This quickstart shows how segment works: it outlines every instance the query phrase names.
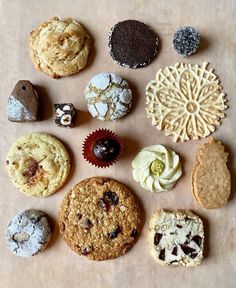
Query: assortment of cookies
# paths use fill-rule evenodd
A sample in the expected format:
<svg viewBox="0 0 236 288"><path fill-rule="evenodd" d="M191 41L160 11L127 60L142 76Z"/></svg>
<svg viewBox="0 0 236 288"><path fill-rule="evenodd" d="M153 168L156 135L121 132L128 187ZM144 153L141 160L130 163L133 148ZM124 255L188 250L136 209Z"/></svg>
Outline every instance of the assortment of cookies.
<svg viewBox="0 0 236 288"><path fill-rule="evenodd" d="M91 177L81 181L72 188L63 199L59 210L58 219L61 236L69 247L78 254L97 261L112 259L124 254L135 244L142 228L142 210L141 205L132 192L118 181L104 177ZM195 140L209 135L221 124L220 120L225 117L226 101L219 78L212 69L208 70L208 63L204 61L203 65L180 63L159 69L154 80L150 81L146 87L147 116L158 130L164 130L167 136L172 135L174 142L180 141ZM63 186L70 172L71 162L68 152L60 140L48 134L36 132L19 137L10 149L6 161L8 174L16 188L28 196L46 197L58 191ZM71 18L60 19L56 17L44 23L30 33L30 55L36 69L54 78L64 77L77 73L86 67L92 46L92 40L85 28L77 21ZM152 217L149 224L149 240L151 253L158 264L169 266L199 266L204 254L204 230L203 221L189 209L172 211L160 208ZM230 173L227 167L228 156L222 143L211 137L198 150L192 171L191 184L193 196L199 206L209 209L223 207L229 199L231 187ZM138 20L127 20L117 23L112 27L108 36L108 47L111 58L121 66L134 69L145 67L151 63L158 54L159 46L158 37L150 27ZM163 145L157 144L143 148L132 161L132 176L144 189L157 193L171 190L181 178L182 170L181 157L173 150ZM84 95L88 110L92 117L104 121L116 121L130 113L132 102L132 92L127 81L115 73L99 73L90 80L85 89ZM44 250L49 242L52 233L48 216L44 212L32 209L19 212L12 219L5 230L5 238L8 248L16 255L26 257L35 255ZM85 160L98 168L106 168L114 164L121 156L124 149L123 140L111 130L102 128L91 132L84 140L82 153ZM8 120L15 122L31 122L40 120L39 98L36 87L28 80L19 80L8 99ZM176 52L183 57L188 57L197 52L200 42L200 34L195 28L188 26L178 28L174 35L172 44ZM54 112L55 124L61 127L73 127L76 109L72 103L54 103Z"/></svg>

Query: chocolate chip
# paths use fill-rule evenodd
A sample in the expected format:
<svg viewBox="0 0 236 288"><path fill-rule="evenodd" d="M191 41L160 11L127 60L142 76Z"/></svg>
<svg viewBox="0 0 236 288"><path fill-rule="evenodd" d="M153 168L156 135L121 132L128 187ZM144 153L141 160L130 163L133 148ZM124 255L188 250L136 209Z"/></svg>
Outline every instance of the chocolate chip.
<svg viewBox="0 0 236 288"><path fill-rule="evenodd" d="M19 146L18 145L17 149L20 150L23 148Z"/></svg>
<svg viewBox="0 0 236 288"><path fill-rule="evenodd" d="M183 226L178 224L176 225L179 229L183 228Z"/></svg>
<svg viewBox="0 0 236 288"><path fill-rule="evenodd" d="M130 235L130 237L135 238L136 237L138 233L137 229L133 229Z"/></svg>
<svg viewBox="0 0 236 288"><path fill-rule="evenodd" d="M191 234L191 230L186 236L186 238L190 239Z"/></svg>
<svg viewBox="0 0 236 288"><path fill-rule="evenodd" d="M108 203L101 198L100 200L99 198L99 205L103 210L103 211L107 212L109 210L109 206Z"/></svg>
<svg viewBox="0 0 236 288"><path fill-rule="evenodd" d="M192 237L192 241L193 241L200 247L201 246L202 238L201 236L197 235L196 235Z"/></svg>
<svg viewBox="0 0 236 288"><path fill-rule="evenodd" d="M9 165L9 161L7 159L6 164Z"/></svg>
<svg viewBox="0 0 236 288"><path fill-rule="evenodd" d="M169 263L171 264L178 263L178 261L177 260L173 260Z"/></svg>
<svg viewBox="0 0 236 288"><path fill-rule="evenodd" d="M193 259L195 259L197 257L198 253L191 253L190 257Z"/></svg>
<svg viewBox="0 0 236 288"><path fill-rule="evenodd" d="M188 246L184 244L180 244L180 246L182 250L184 253L184 254L188 255L196 251L195 249Z"/></svg>
<svg viewBox="0 0 236 288"><path fill-rule="evenodd" d="M82 225L84 229L90 229L93 225L91 221L87 218L86 218L83 223Z"/></svg>
<svg viewBox="0 0 236 288"><path fill-rule="evenodd" d="M155 233L154 240L154 245L157 246L162 238L163 234L159 233Z"/></svg>
<svg viewBox="0 0 236 288"><path fill-rule="evenodd" d="M177 256L177 247L176 245L173 249L171 254Z"/></svg>
<svg viewBox="0 0 236 288"><path fill-rule="evenodd" d="M161 250L159 255L159 259L165 261L165 248Z"/></svg>
<svg viewBox="0 0 236 288"><path fill-rule="evenodd" d="M103 198L104 200L109 202L113 205L117 205L119 201L119 198L115 192L109 191L104 193L104 198Z"/></svg>
<svg viewBox="0 0 236 288"><path fill-rule="evenodd" d="M80 220L82 218L82 214L81 213L77 213L77 218Z"/></svg>
<svg viewBox="0 0 236 288"><path fill-rule="evenodd" d="M109 233L108 232L108 236L110 239L114 239L117 238L118 235L121 231L120 227L117 228L113 231Z"/></svg>

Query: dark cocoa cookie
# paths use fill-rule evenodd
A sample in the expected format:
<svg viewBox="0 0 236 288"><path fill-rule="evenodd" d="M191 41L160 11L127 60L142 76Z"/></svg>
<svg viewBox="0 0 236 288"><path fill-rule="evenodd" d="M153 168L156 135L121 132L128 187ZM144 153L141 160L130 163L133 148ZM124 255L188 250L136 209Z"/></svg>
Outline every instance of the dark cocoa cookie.
<svg viewBox="0 0 236 288"><path fill-rule="evenodd" d="M111 56L116 62L122 66L135 69L147 66L155 57L158 51L158 39L154 32L148 26L141 22L136 20L126 20L116 24L111 30L108 37L108 43L109 51Z"/></svg>
<svg viewBox="0 0 236 288"><path fill-rule="evenodd" d="M86 256L92 260L106 260L115 258L127 252L136 241L138 235L141 229L141 213L140 206L132 193L122 184L112 179L101 177L93 177L84 180L74 186L64 199L61 205L59 213L59 227L63 238L70 248L80 255Z"/></svg>
<svg viewBox="0 0 236 288"><path fill-rule="evenodd" d="M48 218L46 214L37 210L32 209L18 212L11 220L5 232L5 240L7 245L9 249L14 254L18 256L26 257L33 256L44 250L48 244L51 237L51 229L49 223Z"/></svg>

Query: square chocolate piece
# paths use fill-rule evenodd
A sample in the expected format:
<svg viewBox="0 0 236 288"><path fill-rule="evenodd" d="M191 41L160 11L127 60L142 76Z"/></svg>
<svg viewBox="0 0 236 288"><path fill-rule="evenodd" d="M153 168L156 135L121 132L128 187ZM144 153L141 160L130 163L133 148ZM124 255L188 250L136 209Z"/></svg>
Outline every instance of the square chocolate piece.
<svg viewBox="0 0 236 288"><path fill-rule="evenodd" d="M72 103L62 103L60 104L54 104L54 112L55 122L58 126L63 127L73 127L73 120L76 110Z"/></svg>

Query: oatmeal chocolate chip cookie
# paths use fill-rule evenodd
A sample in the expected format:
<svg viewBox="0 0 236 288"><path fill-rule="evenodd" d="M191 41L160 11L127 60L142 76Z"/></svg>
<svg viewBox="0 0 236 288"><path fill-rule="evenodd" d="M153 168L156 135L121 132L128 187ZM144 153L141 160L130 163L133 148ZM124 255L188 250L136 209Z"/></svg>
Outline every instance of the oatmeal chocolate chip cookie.
<svg viewBox="0 0 236 288"><path fill-rule="evenodd" d="M149 238L151 253L155 260L160 264L166 266L199 266L203 258L204 232L203 224L201 219L189 210L182 210L170 211L162 209L154 213L150 221L149 228L150 231Z"/></svg>
<svg viewBox="0 0 236 288"><path fill-rule="evenodd" d="M140 206L132 193L122 184L112 179L101 177L93 177L84 180L74 186L64 199L61 205L59 213L59 223L60 231L64 240L70 248L80 255L84 255L93 260L106 260L115 258L127 252L134 244L141 229L141 213Z"/></svg>
<svg viewBox="0 0 236 288"><path fill-rule="evenodd" d="M44 213L38 210L30 209L18 213L12 218L5 231L5 239L7 246L12 253L18 256L25 257L33 256L44 250L48 244L50 240L51 236L51 230L48 219L48 216Z"/></svg>
<svg viewBox="0 0 236 288"><path fill-rule="evenodd" d="M61 142L51 135L43 133L34 133L26 135L19 138L11 147L7 157L7 170L12 181L17 188L26 195L33 196L45 197L59 190L65 182L68 176L70 169L70 158L65 148Z"/></svg>
<svg viewBox="0 0 236 288"><path fill-rule="evenodd" d="M56 16L49 21L42 23L39 27L33 30L30 34L30 54L33 62L36 69L45 73L54 78L57 78L77 73L86 66L91 46L91 41L90 37L82 25L74 19L68 18L60 20Z"/></svg>
<svg viewBox="0 0 236 288"><path fill-rule="evenodd" d="M228 159L228 153L224 152L224 147L221 142L216 140L211 136L208 141L200 147L197 153L192 173L192 181L191 185L193 194L195 199L199 205L205 208L211 209L215 208L219 208L225 206L229 198L231 189L231 176L226 164Z"/></svg>

